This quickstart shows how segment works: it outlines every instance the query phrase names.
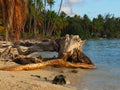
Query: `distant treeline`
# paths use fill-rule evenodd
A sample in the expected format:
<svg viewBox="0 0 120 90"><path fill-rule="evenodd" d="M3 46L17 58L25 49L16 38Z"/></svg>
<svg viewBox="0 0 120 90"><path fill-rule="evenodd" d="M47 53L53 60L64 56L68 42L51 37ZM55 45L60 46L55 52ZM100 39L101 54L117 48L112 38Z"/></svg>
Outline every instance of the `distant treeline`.
<svg viewBox="0 0 120 90"><path fill-rule="evenodd" d="M64 30L63 28L61 35L65 35L66 33L71 34L79 34L81 38L85 39L94 38L106 38L111 39L116 38L120 38L120 17L118 18L114 17L113 15L107 14L106 16L98 15L98 17L94 18L91 20L90 19L87 15L85 15L82 17L81 17L77 15L76 15L72 17L68 16L69 17L66 17L68 24Z"/></svg>

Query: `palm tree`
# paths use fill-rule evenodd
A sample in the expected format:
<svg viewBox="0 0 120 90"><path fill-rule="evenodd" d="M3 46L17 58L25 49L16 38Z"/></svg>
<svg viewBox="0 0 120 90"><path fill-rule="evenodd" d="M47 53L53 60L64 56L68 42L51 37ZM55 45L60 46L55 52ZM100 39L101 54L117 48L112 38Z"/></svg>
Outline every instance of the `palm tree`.
<svg viewBox="0 0 120 90"><path fill-rule="evenodd" d="M44 18L43 11L44 13L43 9L44 11L44 5L42 4L44 4L42 0L38 0L32 1L34 0L29 0L28 11L28 17L26 27L30 34L31 32L31 35L36 36L37 33L38 35L38 31L37 31L39 28L39 34L42 33L43 26L44 26L43 22Z"/></svg>
<svg viewBox="0 0 120 90"><path fill-rule="evenodd" d="M13 24L11 24L10 19L7 19L8 15L9 15L9 17L13 18L11 16L12 16L12 13L11 14L9 14L10 12L8 14L8 9L7 8L11 9L9 8L10 6L8 5L8 1L0 0L0 3L2 8L2 20L3 20L3 24L4 24L5 30L6 31L6 41L8 41L8 26ZM9 2L10 5L12 1L11 2ZM12 10L9 10L12 11ZM8 24L9 21L9 24ZM11 15L11 16L10 15Z"/></svg>
<svg viewBox="0 0 120 90"><path fill-rule="evenodd" d="M60 6L55 20L52 24L52 27L50 29L52 30L48 30L52 32L54 31L57 20L58 17L60 13L62 6L63 0L60 1Z"/></svg>
<svg viewBox="0 0 120 90"><path fill-rule="evenodd" d="M37 33L36 28L37 30L36 23L36 18L37 20L36 16L36 12L37 4L37 0L34 0L34 35L35 37Z"/></svg>
<svg viewBox="0 0 120 90"><path fill-rule="evenodd" d="M53 4L54 6L54 0L47 0L47 2L50 7L50 11L48 10L49 15L47 27L46 29L48 29L45 31L49 31L51 24L52 20L51 22L52 18L51 20L52 16L51 18L52 14L51 16L52 8Z"/></svg>
<svg viewBox="0 0 120 90"><path fill-rule="evenodd" d="M20 31L24 25L25 19L26 21L26 16L27 8L28 0L0 0L0 2L2 7L2 11L3 17L4 25L10 29L12 30L10 31L12 35L12 38L14 43L18 43L19 41L19 37Z"/></svg>
<svg viewBox="0 0 120 90"><path fill-rule="evenodd" d="M50 11L52 11L52 6L54 5L55 1L53 0L47 0L47 4L48 3L50 7Z"/></svg>

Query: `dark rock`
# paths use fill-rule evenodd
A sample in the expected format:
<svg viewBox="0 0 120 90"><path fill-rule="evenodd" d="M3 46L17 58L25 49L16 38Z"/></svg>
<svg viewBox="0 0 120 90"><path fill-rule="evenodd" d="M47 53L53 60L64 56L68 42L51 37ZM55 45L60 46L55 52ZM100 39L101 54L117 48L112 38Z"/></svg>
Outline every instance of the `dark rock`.
<svg viewBox="0 0 120 90"><path fill-rule="evenodd" d="M72 73L78 73L78 71L76 70L71 70Z"/></svg>
<svg viewBox="0 0 120 90"><path fill-rule="evenodd" d="M48 80L47 77L44 77L44 80L47 81Z"/></svg>
<svg viewBox="0 0 120 90"><path fill-rule="evenodd" d="M39 78L41 78L41 76L37 75L31 75L31 76Z"/></svg>
<svg viewBox="0 0 120 90"><path fill-rule="evenodd" d="M52 81L53 84L63 85L66 84L65 76L63 75L59 75L55 76L55 77Z"/></svg>

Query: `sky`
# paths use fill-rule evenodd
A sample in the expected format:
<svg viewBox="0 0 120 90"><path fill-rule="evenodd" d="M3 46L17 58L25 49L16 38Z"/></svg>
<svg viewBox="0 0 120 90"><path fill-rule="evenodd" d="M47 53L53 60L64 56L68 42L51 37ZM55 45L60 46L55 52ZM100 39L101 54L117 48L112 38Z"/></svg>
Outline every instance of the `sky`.
<svg viewBox="0 0 120 90"><path fill-rule="evenodd" d="M100 14L104 16L108 14L111 14L115 16L116 17L120 17L120 0L63 0L62 8L61 10L65 12L69 15L71 16L77 14L81 16L84 16L82 15L86 14L91 18L92 18L96 17ZM57 11L59 7L60 1L62 0L59 0L59 3L58 0L55 0L55 4L54 7L56 10Z"/></svg>

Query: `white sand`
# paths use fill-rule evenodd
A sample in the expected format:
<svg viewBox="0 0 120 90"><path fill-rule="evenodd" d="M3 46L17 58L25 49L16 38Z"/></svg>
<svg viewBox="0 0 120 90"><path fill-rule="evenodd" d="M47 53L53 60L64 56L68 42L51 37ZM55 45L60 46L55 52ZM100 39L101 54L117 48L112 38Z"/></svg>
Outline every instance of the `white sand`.
<svg viewBox="0 0 120 90"><path fill-rule="evenodd" d="M44 75L46 72L46 74L50 73L47 71L40 70L36 71L16 71L18 72L11 71L13 72L5 71L0 71L0 90L75 90L72 88L70 89L69 87L57 85L53 84L49 81L42 80L39 78L31 76L32 75L41 75L41 76ZM40 74L42 73L42 75Z"/></svg>
<svg viewBox="0 0 120 90"><path fill-rule="evenodd" d="M0 90L76 90L76 86L78 78L79 78L81 73L80 71L77 73L73 73L69 72L73 69L60 68L48 67L48 68L36 70L30 71L0 71ZM53 82L51 82L56 75L59 75L62 74L66 76L68 80L67 82L70 84L64 85L56 85L51 83ZM11 66L15 66L18 65L13 62L7 62L5 65L2 60L1 62L0 60L0 68ZM47 78L48 79L47 81L43 78ZM38 77L36 76L40 76L40 78Z"/></svg>

